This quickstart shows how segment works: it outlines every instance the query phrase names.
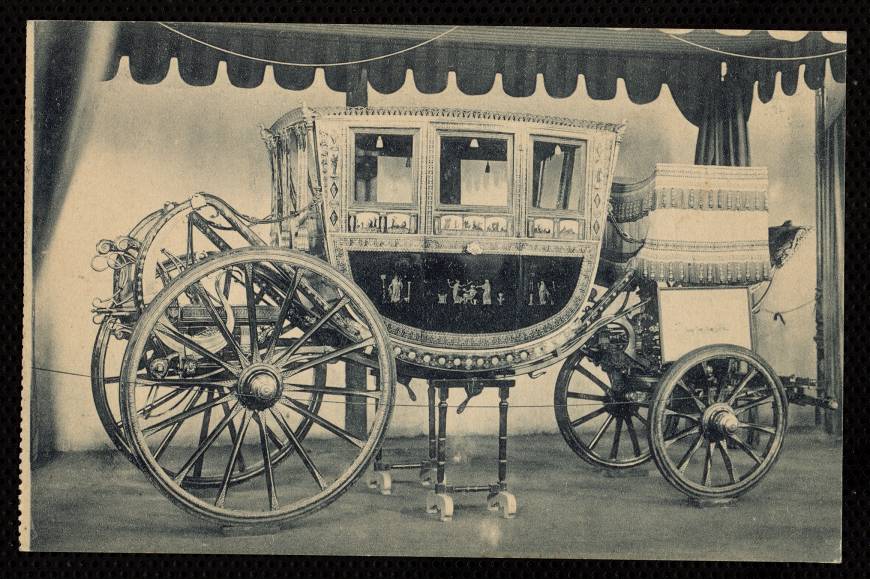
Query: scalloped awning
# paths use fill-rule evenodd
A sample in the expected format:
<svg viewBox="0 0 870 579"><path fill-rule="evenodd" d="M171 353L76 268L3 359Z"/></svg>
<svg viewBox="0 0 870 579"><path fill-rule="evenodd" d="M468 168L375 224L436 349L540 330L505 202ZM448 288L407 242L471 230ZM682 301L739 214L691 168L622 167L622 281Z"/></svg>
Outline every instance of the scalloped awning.
<svg viewBox="0 0 870 579"><path fill-rule="evenodd" d="M803 58L845 50L845 33L818 32L577 28L485 27L350 25L177 23L121 22L116 44L104 78L113 79L122 56L129 56L131 76L139 83L155 84L166 78L172 57L177 59L180 76L189 85L202 86L214 83L220 61L225 61L229 81L237 87L254 88L263 82L267 67L273 67L275 82L288 90L302 90L313 84L316 68L323 68L327 85L334 91L351 92L363 74L375 91L388 94L396 91L404 84L407 70L413 71L416 88L423 93L438 93L446 89L450 70L454 72L459 90L470 95L487 94L493 87L500 73L504 92L513 97L531 96L541 73L547 94L560 99L574 94L582 74L590 98L607 101L616 95L618 78L623 78L630 101L642 105L656 99L665 83L688 120L698 125L700 94L721 72L723 62L740 77L748 91L757 83L761 101L771 100L780 73L782 90L787 96L795 93L801 74L809 88L821 87L828 61L835 81L845 83L846 67L845 53L822 58ZM339 67L328 64L377 58L404 50L397 55ZM293 62L304 66L273 64L265 61ZM786 60L764 60L756 57L790 58ZM438 38L412 51L408 48Z"/></svg>

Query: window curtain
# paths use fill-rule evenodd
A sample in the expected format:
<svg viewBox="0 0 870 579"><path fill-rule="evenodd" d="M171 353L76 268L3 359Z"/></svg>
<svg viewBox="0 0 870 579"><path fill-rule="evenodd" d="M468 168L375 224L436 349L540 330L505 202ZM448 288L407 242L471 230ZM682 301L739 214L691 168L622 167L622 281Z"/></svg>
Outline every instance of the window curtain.
<svg viewBox="0 0 870 579"><path fill-rule="evenodd" d="M700 165L748 166L751 162L747 125L750 113L752 98L752 83L745 81L736 65L732 65L723 78L711 79L703 99L700 118L698 123L699 131L696 145L695 164Z"/></svg>

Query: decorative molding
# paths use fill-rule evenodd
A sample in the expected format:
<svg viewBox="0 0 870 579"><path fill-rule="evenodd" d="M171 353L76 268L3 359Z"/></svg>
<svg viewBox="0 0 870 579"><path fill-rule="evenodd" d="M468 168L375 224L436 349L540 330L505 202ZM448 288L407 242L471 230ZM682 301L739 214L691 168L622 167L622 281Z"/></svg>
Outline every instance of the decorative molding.
<svg viewBox="0 0 870 579"><path fill-rule="evenodd" d="M482 121L532 123L543 125L612 132L616 135L625 130L625 123L610 123L567 117L539 115L529 113L430 107L323 107L307 110L318 117L404 117L409 118L418 117L448 119L467 121ZM273 125L272 130L297 123L305 117L301 112L291 111Z"/></svg>

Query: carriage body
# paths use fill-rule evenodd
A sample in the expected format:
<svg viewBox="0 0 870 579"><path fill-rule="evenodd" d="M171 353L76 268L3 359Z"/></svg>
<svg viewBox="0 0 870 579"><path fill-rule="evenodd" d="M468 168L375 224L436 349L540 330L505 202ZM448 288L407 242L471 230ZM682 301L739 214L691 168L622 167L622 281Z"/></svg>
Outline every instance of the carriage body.
<svg viewBox="0 0 870 579"><path fill-rule="evenodd" d="M393 343L397 362L413 375L429 376L439 373L510 374L527 372L557 362L575 343L583 323L583 308L595 277L606 220L607 205L623 125L540 116L463 110L376 108L301 109L292 110L264 132L273 171L272 211L280 217L302 210L298 219L285 219L273 227L272 243L303 249L324 258L363 289L381 313Z"/></svg>

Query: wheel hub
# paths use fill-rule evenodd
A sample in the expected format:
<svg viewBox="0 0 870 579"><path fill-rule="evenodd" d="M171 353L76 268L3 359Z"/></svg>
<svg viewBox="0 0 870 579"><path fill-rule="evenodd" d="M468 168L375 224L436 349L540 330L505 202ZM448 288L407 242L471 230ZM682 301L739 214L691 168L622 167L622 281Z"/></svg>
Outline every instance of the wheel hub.
<svg viewBox="0 0 870 579"><path fill-rule="evenodd" d="M730 405L723 403L717 403L710 406L706 409L702 418L702 425L704 432L716 439L721 440L734 433L739 429L741 422L734 412Z"/></svg>
<svg viewBox="0 0 870 579"><path fill-rule="evenodd" d="M272 407L280 399L283 389L280 371L264 363L250 366L243 371L239 378L237 394L242 404L251 409L262 410Z"/></svg>

